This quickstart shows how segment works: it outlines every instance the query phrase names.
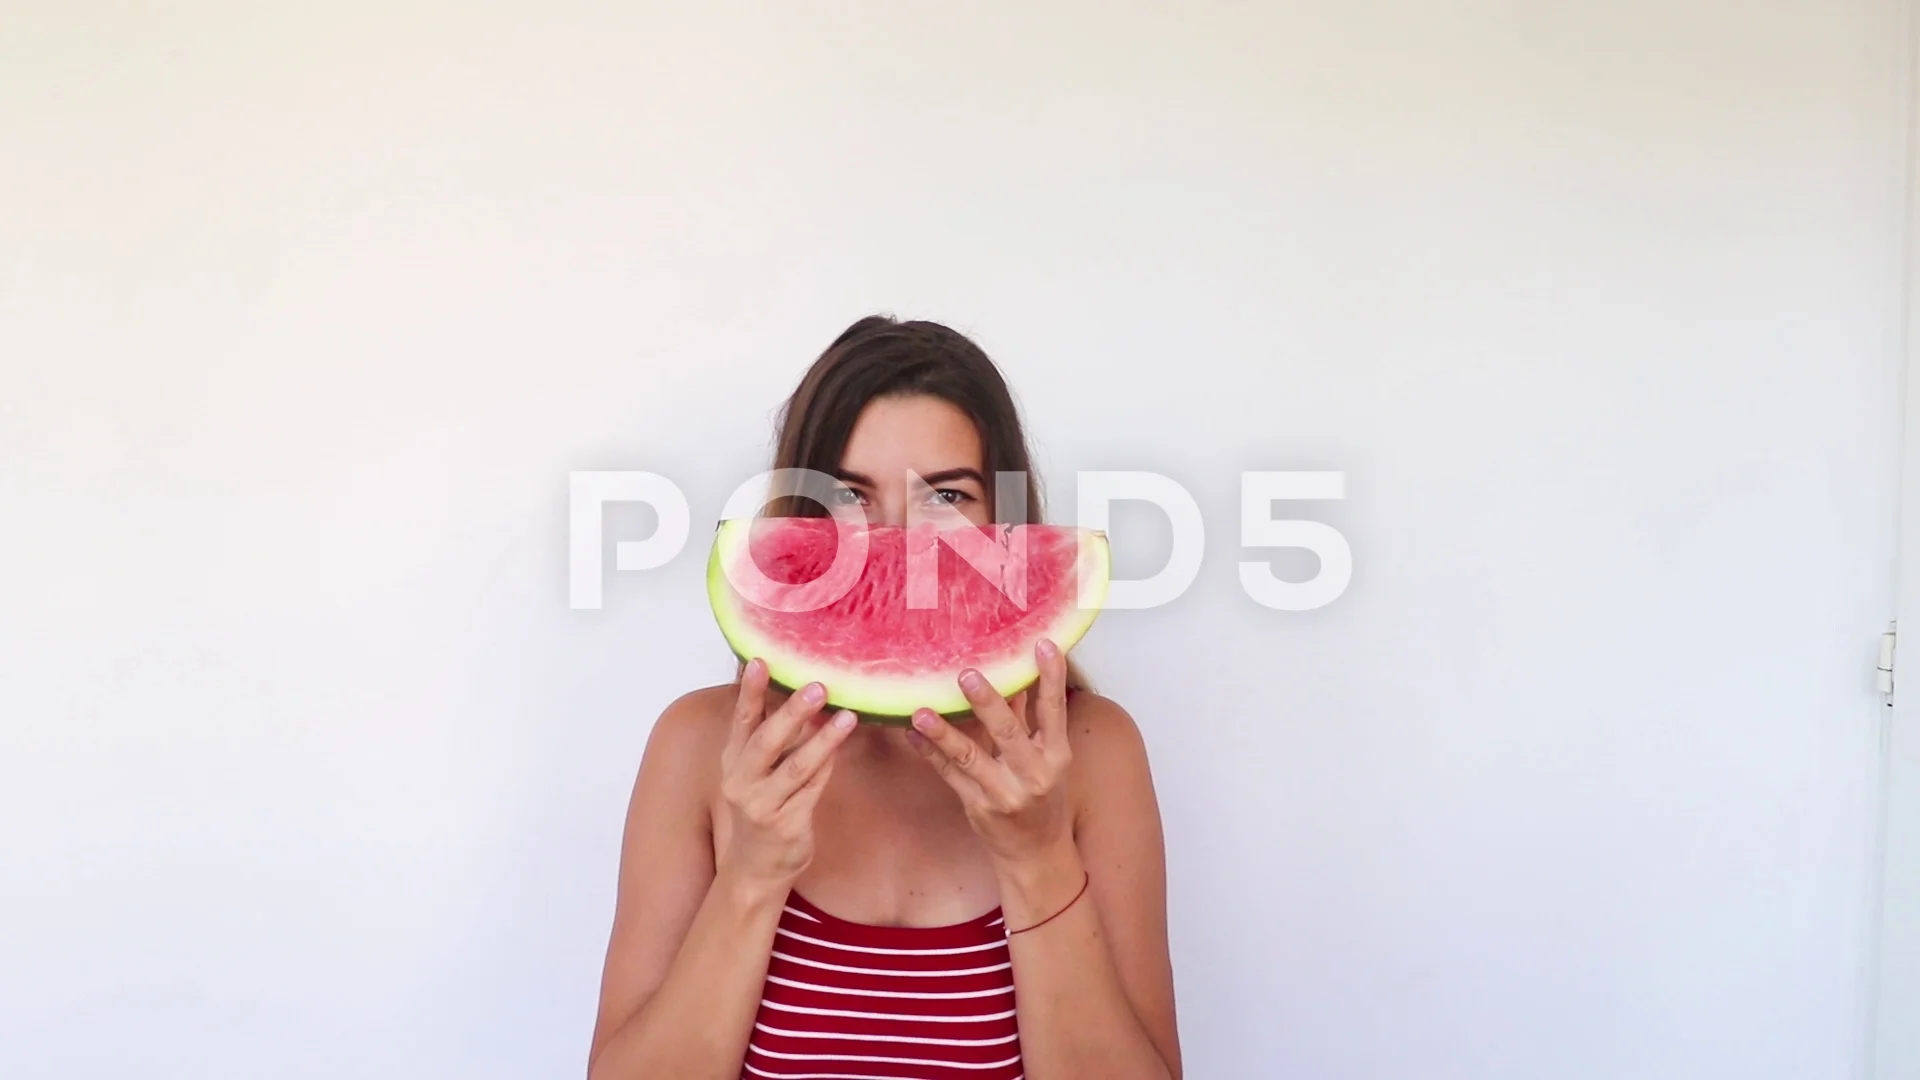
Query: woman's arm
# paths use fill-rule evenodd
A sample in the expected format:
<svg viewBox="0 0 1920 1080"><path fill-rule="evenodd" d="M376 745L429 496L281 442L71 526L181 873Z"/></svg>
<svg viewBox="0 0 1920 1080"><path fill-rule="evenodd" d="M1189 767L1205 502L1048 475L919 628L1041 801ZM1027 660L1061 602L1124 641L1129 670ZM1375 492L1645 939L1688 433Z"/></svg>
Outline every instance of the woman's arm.
<svg viewBox="0 0 1920 1080"><path fill-rule="evenodd" d="M737 1080L757 1012L774 935L791 882L811 859L811 812L830 774L832 756L852 724L817 724L819 701L797 693L769 717L764 710L766 668L750 664L737 693L701 691L666 709L650 737L628 810L615 914L588 1063L589 1080ZM732 818L726 853L715 861L711 813L715 781ZM811 726L814 733L782 761L779 754Z"/></svg>
<svg viewBox="0 0 1920 1080"><path fill-rule="evenodd" d="M1032 1080L1180 1080L1181 1070L1166 931L1164 860L1160 821L1143 743L1134 722L1116 703L1088 695L1073 707L1071 751L1063 656L1042 644L1040 683L1029 697L1038 723L1031 727L989 688L963 686L997 753L990 752L930 712L915 717L922 752L961 797L970 819L993 854L1010 941L1025 1074Z"/></svg>
<svg viewBox="0 0 1920 1080"><path fill-rule="evenodd" d="M998 868L1002 900L1010 929L1018 930L1060 913L1041 928L1010 937L1026 1075L1035 1080L1090 1078L1180 1080L1181 1069L1166 922L1164 860L1161 825L1143 741L1131 717L1113 701L1080 693L1071 718L1080 809L1074 842ZM1073 899L1084 883L1088 891L1077 902Z"/></svg>

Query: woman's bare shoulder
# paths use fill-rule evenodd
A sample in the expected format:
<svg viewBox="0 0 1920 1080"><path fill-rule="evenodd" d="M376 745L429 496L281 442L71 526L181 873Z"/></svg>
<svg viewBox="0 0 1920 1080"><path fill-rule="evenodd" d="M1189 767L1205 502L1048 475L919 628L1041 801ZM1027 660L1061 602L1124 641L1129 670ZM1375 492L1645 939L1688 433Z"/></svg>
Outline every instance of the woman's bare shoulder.
<svg viewBox="0 0 1920 1080"><path fill-rule="evenodd" d="M688 691L671 701L654 721L635 782L634 812L646 805L657 805L662 799L675 803L705 805L718 782L718 762L726 743L737 688L735 684L721 684Z"/></svg>
<svg viewBox="0 0 1920 1080"><path fill-rule="evenodd" d="M1141 728L1129 711L1111 698L1087 690L1075 690L1068 699L1068 733L1074 766L1087 790L1105 790L1108 781L1138 782L1148 776L1147 746Z"/></svg>
<svg viewBox="0 0 1920 1080"><path fill-rule="evenodd" d="M717 754L725 743L738 687L733 682L703 687L685 692L670 702L655 721L649 740L648 754L658 752L669 756Z"/></svg>
<svg viewBox="0 0 1920 1080"><path fill-rule="evenodd" d="M1121 748L1142 741L1139 725L1129 711L1113 699L1089 690L1073 690L1067 698L1069 735L1077 751L1083 741L1091 745L1116 745Z"/></svg>

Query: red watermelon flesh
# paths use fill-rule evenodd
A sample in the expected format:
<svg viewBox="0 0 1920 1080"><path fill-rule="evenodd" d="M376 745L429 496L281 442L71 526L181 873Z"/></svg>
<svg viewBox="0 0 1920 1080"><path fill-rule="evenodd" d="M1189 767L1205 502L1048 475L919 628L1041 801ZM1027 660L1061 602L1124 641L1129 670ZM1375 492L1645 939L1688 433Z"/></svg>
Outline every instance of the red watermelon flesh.
<svg viewBox="0 0 1920 1080"><path fill-rule="evenodd" d="M1085 634L1104 598L1109 569L1106 539L1100 532L1064 526L904 527L851 524L842 518L730 519L718 528L709 567L709 598L723 633L738 655L764 659L774 681L789 688L820 680L829 690L829 704L877 718L905 717L923 706L948 715L969 709L955 679L964 668L977 668L1004 696L1017 692L1038 677L1034 647L1043 637L1068 650ZM1087 607L1081 607L1081 578L1086 578Z"/></svg>

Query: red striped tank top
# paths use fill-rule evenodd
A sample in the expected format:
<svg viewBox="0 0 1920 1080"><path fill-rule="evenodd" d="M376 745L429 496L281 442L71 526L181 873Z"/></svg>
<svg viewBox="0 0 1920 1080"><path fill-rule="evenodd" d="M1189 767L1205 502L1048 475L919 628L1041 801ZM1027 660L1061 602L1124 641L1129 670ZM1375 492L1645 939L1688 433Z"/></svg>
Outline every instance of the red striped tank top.
<svg viewBox="0 0 1920 1080"><path fill-rule="evenodd" d="M760 1006L744 1063L743 1080L1020 1080L1022 1073L1010 954L999 909L964 923L932 928L878 926L843 920L822 910L792 891L778 925Z"/></svg>

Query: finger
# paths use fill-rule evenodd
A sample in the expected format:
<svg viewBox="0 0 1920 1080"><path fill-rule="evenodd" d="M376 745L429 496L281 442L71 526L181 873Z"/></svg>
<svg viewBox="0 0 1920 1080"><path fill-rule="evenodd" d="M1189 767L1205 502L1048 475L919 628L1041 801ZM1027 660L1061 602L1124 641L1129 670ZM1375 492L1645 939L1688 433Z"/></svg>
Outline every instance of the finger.
<svg viewBox="0 0 1920 1080"><path fill-rule="evenodd" d="M1033 692L1031 688L1021 690L1009 700L1009 705L1020 722L1021 729L1030 734L1034 733L1032 701Z"/></svg>
<svg viewBox="0 0 1920 1080"><path fill-rule="evenodd" d="M912 723L915 729L931 746L937 755L929 755L929 759L947 780L965 795L967 786L988 795L1004 794L1010 784L1011 778L1006 765L983 750L980 745L931 710L923 709L915 713ZM970 782L964 785L956 783L956 777Z"/></svg>
<svg viewBox="0 0 1920 1080"><path fill-rule="evenodd" d="M950 787L965 800L978 799L982 794L979 784L959 768L949 756L918 730L923 721L917 713L913 721L915 726L907 732L908 741L919 754Z"/></svg>
<svg viewBox="0 0 1920 1080"><path fill-rule="evenodd" d="M1039 739L1046 753L1053 755L1067 748L1066 662L1064 653L1050 640L1042 639L1036 647L1039 675L1035 706Z"/></svg>
<svg viewBox="0 0 1920 1080"><path fill-rule="evenodd" d="M825 702L826 688L815 681L793 694L751 734L744 751L744 759L753 776L763 776L771 771L780 754L790 746L803 725L817 713Z"/></svg>
<svg viewBox="0 0 1920 1080"><path fill-rule="evenodd" d="M1000 757L1018 773L1026 776L1038 761L1038 752L1023 722L1006 699L977 671L967 670L961 674L959 682L976 718L987 731Z"/></svg>
<svg viewBox="0 0 1920 1080"><path fill-rule="evenodd" d="M856 718L853 713L842 709L827 723L821 726L797 748L787 756L765 781L769 798L783 803L808 784L828 761L854 728Z"/></svg>
<svg viewBox="0 0 1920 1080"><path fill-rule="evenodd" d="M831 776L836 756L830 753L804 784L787 798L781 809L783 814L801 814L810 818Z"/></svg>
<svg viewBox="0 0 1920 1080"><path fill-rule="evenodd" d="M768 674L765 662L757 657L749 660L743 669L738 683L727 745L727 751L737 754L765 716L765 700Z"/></svg>

